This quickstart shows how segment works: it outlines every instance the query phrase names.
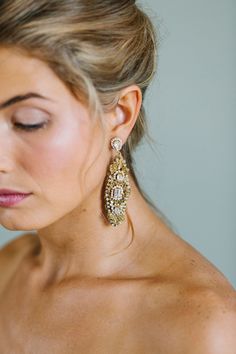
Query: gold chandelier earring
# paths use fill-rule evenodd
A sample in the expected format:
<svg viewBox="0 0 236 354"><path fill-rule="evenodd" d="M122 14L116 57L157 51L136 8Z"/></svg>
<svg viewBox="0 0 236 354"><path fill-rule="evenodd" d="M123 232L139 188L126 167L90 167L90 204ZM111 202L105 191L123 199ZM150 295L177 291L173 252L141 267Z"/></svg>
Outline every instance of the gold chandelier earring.
<svg viewBox="0 0 236 354"><path fill-rule="evenodd" d="M111 141L111 146L113 150L117 151L117 155L113 158L109 166L105 184L105 193L104 197L106 214L109 222L112 226L116 226L122 223L125 219L125 214L127 206L127 201L129 197L131 190L128 173L129 169L127 166L126 162L121 153L122 144L122 140L118 137L114 137Z"/></svg>

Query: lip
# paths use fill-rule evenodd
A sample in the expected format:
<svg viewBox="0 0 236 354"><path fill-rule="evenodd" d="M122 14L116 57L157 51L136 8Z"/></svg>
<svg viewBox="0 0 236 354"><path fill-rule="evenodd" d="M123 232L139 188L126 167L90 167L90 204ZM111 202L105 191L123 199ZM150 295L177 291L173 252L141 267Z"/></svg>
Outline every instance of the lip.
<svg viewBox="0 0 236 354"><path fill-rule="evenodd" d="M15 194L13 195L17 194L21 194L26 195L31 193L23 192L19 191L10 189L0 189L0 195L8 195Z"/></svg>
<svg viewBox="0 0 236 354"><path fill-rule="evenodd" d="M0 194L0 207L10 207L15 205L19 203L29 196L32 193L28 194L16 193L14 194Z"/></svg>

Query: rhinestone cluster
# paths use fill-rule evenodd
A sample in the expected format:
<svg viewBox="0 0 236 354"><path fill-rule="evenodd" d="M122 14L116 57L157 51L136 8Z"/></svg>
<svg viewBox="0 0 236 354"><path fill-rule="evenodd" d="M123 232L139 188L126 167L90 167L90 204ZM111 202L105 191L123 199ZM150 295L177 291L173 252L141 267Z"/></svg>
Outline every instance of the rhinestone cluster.
<svg viewBox="0 0 236 354"><path fill-rule="evenodd" d="M121 146L116 143L116 150L119 151L117 155L113 160L109 167L109 172L107 176L106 186L105 193L105 207L107 211L107 217L111 225L116 226L123 222L125 218L125 213L127 205L127 201L129 197L131 190L129 182L128 174L129 170L123 157L120 151Z"/></svg>
<svg viewBox="0 0 236 354"><path fill-rule="evenodd" d="M121 150L122 146L122 140L118 137L114 137L116 138L111 139L111 146L114 150L119 151Z"/></svg>

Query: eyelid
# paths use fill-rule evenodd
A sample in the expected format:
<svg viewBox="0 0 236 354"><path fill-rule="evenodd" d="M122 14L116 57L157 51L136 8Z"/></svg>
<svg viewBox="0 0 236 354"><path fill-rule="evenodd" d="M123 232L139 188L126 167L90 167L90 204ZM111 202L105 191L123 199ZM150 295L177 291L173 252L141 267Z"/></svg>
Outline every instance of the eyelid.
<svg viewBox="0 0 236 354"><path fill-rule="evenodd" d="M38 124L38 122L30 121L33 118L39 120L37 119L43 120L41 119L46 119L46 121L49 117L49 115L46 111L39 108L33 107L19 107L13 114L14 119L21 120L23 120L22 123L23 124ZM26 120L24 123L24 118Z"/></svg>
<svg viewBox="0 0 236 354"><path fill-rule="evenodd" d="M42 120L44 121L36 122L31 122L27 123L18 121L14 121L14 125L25 126L37 126L45 124L49 123L48 122L48 120Z"/></svg>
<svg viewBox="0 0 236 354"><path fill-rule="evenodd" d="M47 124L47 121L43 121L43 122L28 124L23 123L19 122L15 122L14 125L25 127L34 127L41 126Z"/></svg>
<svg viewBox="0 0 236 354"><path fill-rule="evenodd" d="M43 121L43 122L36 124L23 124L19 122L17 122L14 124L16 128L27 132L40 130L46 128L47 124L48 126L48 121Z"/></svg>

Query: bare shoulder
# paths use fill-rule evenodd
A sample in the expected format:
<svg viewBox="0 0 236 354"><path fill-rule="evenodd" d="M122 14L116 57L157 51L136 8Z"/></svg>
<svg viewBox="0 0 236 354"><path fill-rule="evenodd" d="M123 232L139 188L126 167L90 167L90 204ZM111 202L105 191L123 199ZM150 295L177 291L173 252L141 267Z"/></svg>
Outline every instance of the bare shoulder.
<svg viewBox="0 0 236 354"><path fill-rule="evenodd" d="M188 297L189 307L189 318L182 324L185 330L185 334L179 341L179 349L182 348L181 353L204 354L236 354L236 295L235 291L227 287L223 287L221 293L210 288L198 291L193 295ZM196 345L192 346L194 342Z"/></svg>
<svg viewBox="0 0 236 354"><path fill-rule="evenodd" d="M177 321L176 334L179 339L178 342L179 347L177 353L208 354L236 354L236 293L232 286L228 282L223 280L223 282L220 277L214 280L214 285L209 281L209 285L195 280L191 285L186 287L182 294L181 304L180 308L181 312L179 320Z"/></svg>
<svg viewBox="0 0 236 354"><path fill-rule="evenodd" d="M23 234L12 240L3 246L0 250L0 294L3 289L7 281L16 268L19 263L23 258L26 255L38 245L38 239L35 233L28 233L27 234Z"/></svg>
<svg viewBox="0 0 236 354"><path fill-rule="evenodd" d="M236 354L236 292L232 285L222 272L196 249L186 242L179 235L174 235L169 238L169 245L172 250L178 249L175 256L162 275L165 285L163 293L165 296L164 306L162 310L162 323L166 324L167 328L172 334L175 339L168 344L170 353L193 354L227 354ZM154 290L159 288L158 276ZM159 294L155 290L152 294ZM157 317L160 318L158 309ZM160 330L157 325L156 331Z"/></svg>

